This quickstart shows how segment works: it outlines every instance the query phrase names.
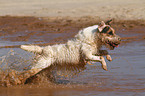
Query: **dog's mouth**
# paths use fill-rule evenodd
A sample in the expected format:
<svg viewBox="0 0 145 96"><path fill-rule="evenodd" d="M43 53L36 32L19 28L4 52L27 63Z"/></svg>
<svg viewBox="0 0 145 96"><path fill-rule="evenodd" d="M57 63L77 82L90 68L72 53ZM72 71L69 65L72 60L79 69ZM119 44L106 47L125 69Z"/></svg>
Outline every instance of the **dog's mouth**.
<svg viewBox="0 0 145 96"><path fill-rule="evenodd" d="M112 42L108 40L108 41L105 42L110 46L110 50L112 50L116 47L119 47L119 44L121 43L117 42Z"/></svg>

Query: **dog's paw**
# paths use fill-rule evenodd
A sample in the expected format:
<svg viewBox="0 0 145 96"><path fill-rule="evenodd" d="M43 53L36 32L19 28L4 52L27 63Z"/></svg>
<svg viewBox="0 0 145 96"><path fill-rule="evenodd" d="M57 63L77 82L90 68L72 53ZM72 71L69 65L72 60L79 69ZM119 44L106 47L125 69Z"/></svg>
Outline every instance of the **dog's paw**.
<svg viewBox="0 0 145 96"><path fill-rule="evenodd" d="M108 71L107 66L103 66L102 64L102 68L106 71Z"/></svg>
<svg viewBox="0 0 145 96"><path fill-rule="evenodd" d="M106 55L106 59L109 61L112 61L112 59L110 55Z"/></svg>

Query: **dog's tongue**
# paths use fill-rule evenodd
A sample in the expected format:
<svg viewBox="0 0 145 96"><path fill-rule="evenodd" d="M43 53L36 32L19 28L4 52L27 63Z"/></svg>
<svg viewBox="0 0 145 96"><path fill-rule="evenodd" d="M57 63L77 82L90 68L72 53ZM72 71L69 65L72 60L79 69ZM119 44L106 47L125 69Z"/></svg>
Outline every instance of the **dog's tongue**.
<svg viewBox="0 0 145 96"><path fill-rule="evenodd" d="M113 45L111 46L118 47L120 46L117 44L110 43Z"/></svg>
<svg viewBox="0 0 145 96"><path fill-rule="evenodd" d="M119 45L115 46L118 47L119 47Z"/></svg>

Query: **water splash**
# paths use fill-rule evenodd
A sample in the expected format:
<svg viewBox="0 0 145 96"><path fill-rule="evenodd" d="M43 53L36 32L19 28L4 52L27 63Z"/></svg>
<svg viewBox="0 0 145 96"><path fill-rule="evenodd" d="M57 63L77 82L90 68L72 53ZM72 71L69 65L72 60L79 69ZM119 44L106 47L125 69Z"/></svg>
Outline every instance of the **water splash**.
<svg viewBox="0 0 145 96"><path fill-rule="evenodd" d="M1 57L0 58L1 59L0 64L0 85L3 86L9 86L13 85L24 84L26 79L35 74L40 70L35 69L31 70L31 65L32 67L33 63L31 59L26 59L22 56L18 54L18 53L13 50L10 50L7 54Z"/></svg>
<svg viewBox="0 0 145 96"><path fill-rule="evenodd" d="M1 57L0 58L0 70L4 70L3 71L12 69L17 71L21 71L28 70L30 69L33 63L33 59L31 58L34 58L29 56L29 59L24 58L24 56L22 56L13 50L10 50L7 54Z"/></svg>
<svg viewBox="0 0 145 96"><path fill-rule="evenodd" d="M14 51L15 50L10 50L7 54L1 57L0 58L1 59L0 64L0 85L3 86L19 85L20 84L32 83L37 82L37 84L40 83L44 82L48 82L50 81L57 84L66 84L70 83L70 80L68 79L72 78L78 74L85 69L84 64L74 65L76 66L69 64L65 64L69 66L57 66L60 64L53 64L55 65L48 67L50 68L42 69L31 69L32 66L35 66L35 63L34 56L32 56L28 59L20 54Z"/></svg>

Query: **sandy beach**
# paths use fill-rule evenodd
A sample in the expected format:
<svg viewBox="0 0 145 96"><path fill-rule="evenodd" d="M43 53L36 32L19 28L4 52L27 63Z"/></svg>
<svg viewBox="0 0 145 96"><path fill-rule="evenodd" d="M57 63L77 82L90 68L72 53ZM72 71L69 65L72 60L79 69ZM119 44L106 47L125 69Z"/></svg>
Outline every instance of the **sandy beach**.
<svg viewBox="0 0 145 96"><path fill-rule="evenodd" d="M32 1L28 0L1 0L0 3L0 15L3 16L7 15L14 16L27 16L46 17L51 17L66 16L75 17L90 16L94 16L98 17L102 19L111 18L130 20L132 20L137 19L135 20L141 19L145 19L145 1L143 0L30 0Z"/></svg>

